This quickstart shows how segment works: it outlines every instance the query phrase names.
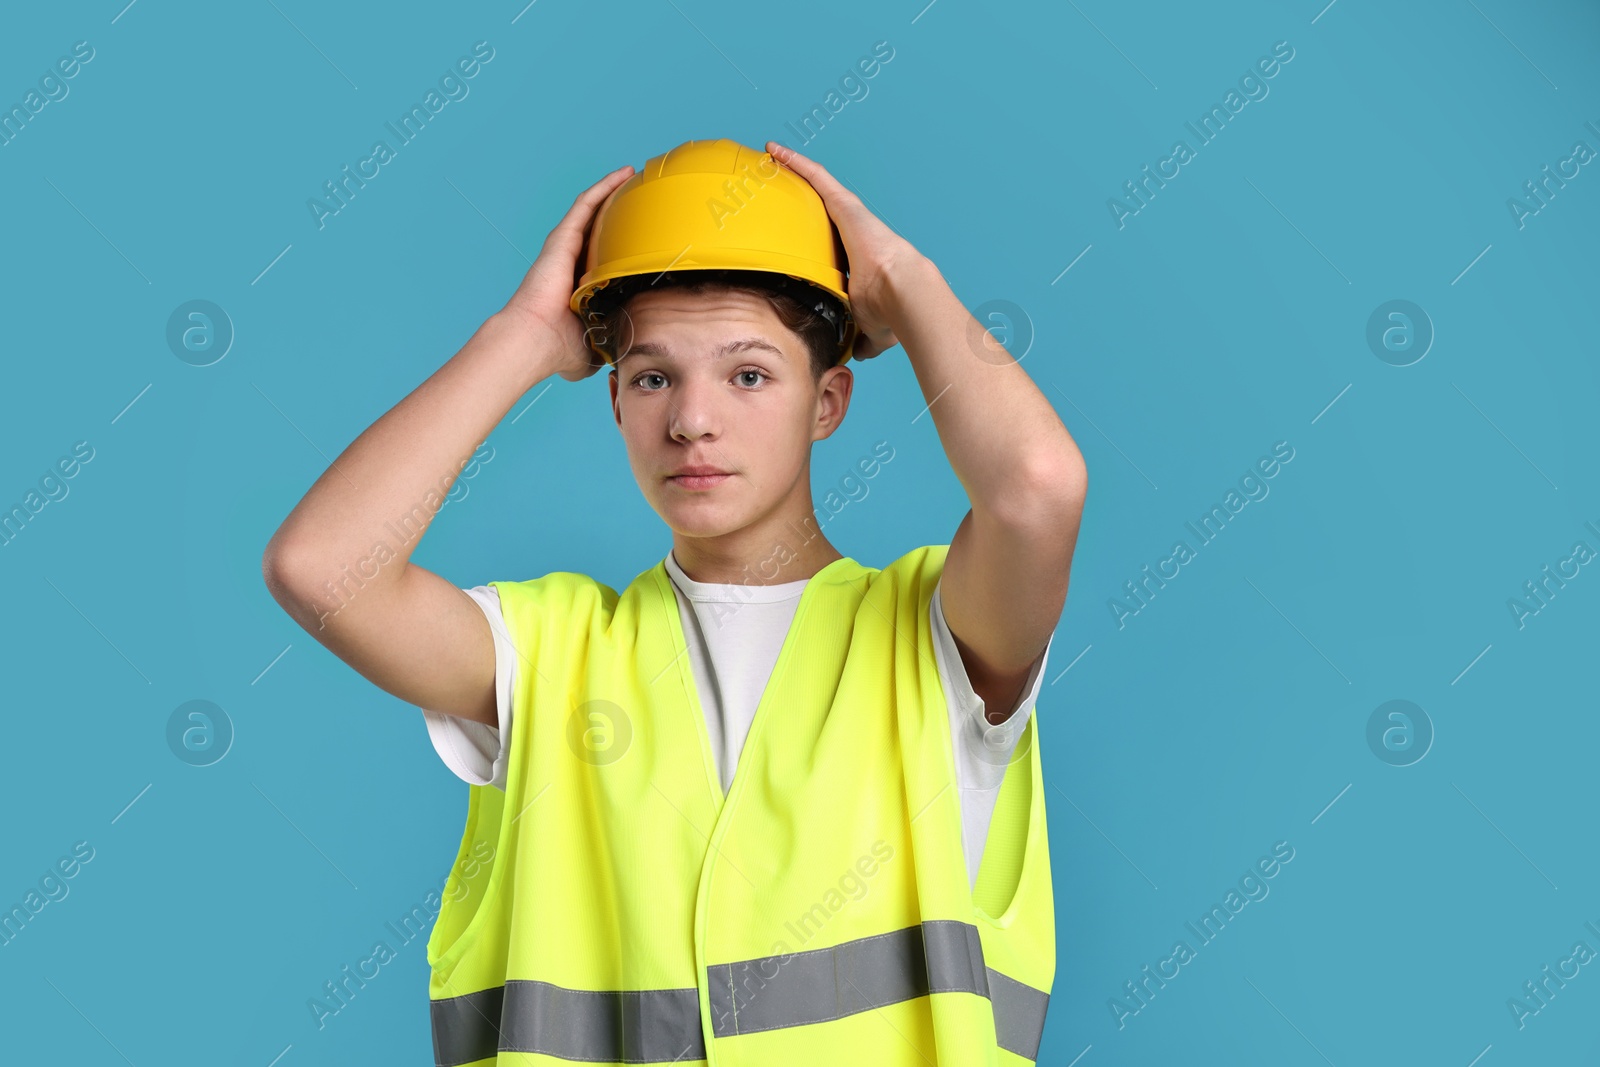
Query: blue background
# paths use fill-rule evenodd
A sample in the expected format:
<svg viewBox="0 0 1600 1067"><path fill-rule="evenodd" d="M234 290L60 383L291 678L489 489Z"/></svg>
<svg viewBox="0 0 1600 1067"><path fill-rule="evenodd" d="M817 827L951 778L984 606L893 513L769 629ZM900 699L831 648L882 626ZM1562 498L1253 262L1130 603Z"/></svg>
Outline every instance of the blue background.
<svg viewBox="0 0 1600 1067"><path fill-rule="evenodd" d="M1600 550L1595 297L1600 164L1590 163L1519 227L1506 203L1581 140L1600 149L1600 11L1590 2L1107 4L668 2L317 6L297 0L231 5L117 1L8 10L0 40L0 102L9 107L81 39L96 55L1 153L5 414L0 423L0 504L8 511L80 440L95 456L0 554L7 750L0 904L16 903L80 840L95 856L0 954L8 1062L63 1054L79 1064L431 1063L423 940L413 941L320 1030L306 1004L443 881L460 836L467 791L432 751L419 711L383 693L308 637L268 596L259 571L265 541L338 452L452 355L514 289L549 229L589 183L691 138L782 139L824 163L932 260L970 308L1007 300L1019 310L995 323L1083 448L1092 480L1068 596L1039 703L1058 922L1058 964L1041 1063L1506 1064L1595 1063L1600 1049L1600 965L1588 965L1520 1029L1506 1003L1600 925L1600 860L1594 839L1599 568L1586 566L1520 627L1507 602L1582 541ZM636 491L599 376L530 391L489 439L495 455L442 512L412 560L462 586L575 569L619 587L666 554L670 534ZM841 551L872 566L949 538L967 508L902 350L861 366L850 418L812 457L817 497L883 439L896 456L826 531ZM320 230L306 204L481 39L496 50L469 87ZM1120 1028L1109 1004L1280 840L1295 856L1219 936ZM174 309L199 298L221 306L237 334L224 358L201 368L177 358L165 337ZM194 768L168 749L173 710L197 698L222 707L235 734L223 760ZM1421 760L1396 767L1366 741L1373 709L1399 698L1421 707L1435 736ZM1367 344L1368 318L1397 298L1420 306L1435 336L1424 358L1396 367ZM1210 545L1187 531L1278 441L1295 454ZM1186 130L1282 40L1294 54L1209 145ZM808 144L789 130L880 39L895 55ZM1119 228L1107 203L1182 138L1196 156ZM1109 603L1182 538L1197 556L1121 626Z"/></svg>

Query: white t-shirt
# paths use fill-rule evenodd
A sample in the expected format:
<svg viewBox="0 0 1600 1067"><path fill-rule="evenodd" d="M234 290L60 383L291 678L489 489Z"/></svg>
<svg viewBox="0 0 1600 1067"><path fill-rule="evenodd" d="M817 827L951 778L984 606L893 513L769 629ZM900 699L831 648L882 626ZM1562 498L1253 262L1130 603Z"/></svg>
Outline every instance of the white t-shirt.
<svg viewBox="0 0 1600 1067"><path fill-rule="evenodd" d="M775 585L704 583L687 578L670 551L664 562L678 602L686 642L724 792L729 789L741 751L767 681L787 635L807 579ZM963 844L970 885L975 885L993 810L1008 762L1036 700L1049 650L1049 643L1035 662L1011 718L999 725L987 723L983 701L975 694L944 616L938 585L930 604L937 668L948 706L963 824ZM433 746L449 769L467 783L505 788L517 658L504 622L495 588L485 585L463 590L484 610L494 637L497 726L421 708Z"/></svg>

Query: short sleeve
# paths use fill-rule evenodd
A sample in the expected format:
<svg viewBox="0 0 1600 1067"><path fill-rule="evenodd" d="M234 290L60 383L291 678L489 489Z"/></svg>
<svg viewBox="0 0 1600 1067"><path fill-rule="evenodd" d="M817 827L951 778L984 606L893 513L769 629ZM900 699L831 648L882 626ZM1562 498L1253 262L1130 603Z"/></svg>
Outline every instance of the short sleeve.
<svg viewBox="0 0 1600 1067"><path fill-rule="evenodd" d="M1006 722L994 725L987 722L983 700L975 693L942 609L941 578L932 595L929 614L934 633L935 658L946 695L963 829L963 845L970 885L975 887L995 807L1007 769L1036 701L1053 637L1035 661L1022 694Z"/></svg>
<svg viewBox="0 0 1600 1067"><path fill-rule="evenodd" d="M421 709L434 748L447 767L459 778L471 785L492 785L505 790L517 657L506 628L497 591L493 586L483 585L463 590L484 612L493 636L495 667L495 686L498 727L441 712Z"/></svg>
<svg viewBox="0 0 1600 1067"><path fill-rule="evenodd" d="M952 705L952 725L959 786L966 788L998 789L1011 756L1033 710L1041 687L1053 636L1033 664L1026 682L1009 718L999 725L987 722L983 700L975 693L942 610L941 580L933 595L930 611L935 637L936 659Z"/></svg>

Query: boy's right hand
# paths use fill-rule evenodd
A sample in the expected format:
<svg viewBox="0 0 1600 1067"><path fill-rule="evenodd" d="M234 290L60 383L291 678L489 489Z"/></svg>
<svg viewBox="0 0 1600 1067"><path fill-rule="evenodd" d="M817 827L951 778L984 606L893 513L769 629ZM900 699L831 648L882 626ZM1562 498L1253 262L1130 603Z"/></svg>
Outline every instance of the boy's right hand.
<svg viewBox="0 0 1600 1067"><path fill-rule="evenodd" d="M607 364L586 345L584 324L568 306L580 269L579 258L596 211L608 195L634 173L630 164L610 173L583 192L545 240L540 253L502 313L529 330L534 347L545 349L561 377L574 382L588 377Z"/></svg>

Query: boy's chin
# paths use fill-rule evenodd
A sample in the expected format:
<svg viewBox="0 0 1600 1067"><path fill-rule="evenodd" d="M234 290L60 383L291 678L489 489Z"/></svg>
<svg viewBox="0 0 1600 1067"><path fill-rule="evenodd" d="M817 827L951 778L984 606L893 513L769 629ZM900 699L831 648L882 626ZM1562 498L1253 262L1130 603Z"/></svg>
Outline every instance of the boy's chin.
<svg viewBox="0 0 1600 1067"><path fill-rule="evenodd" d="M735 533L745 528L755 521L756 515L713 502L691 502L677 501L670 507L660 512L664 521L677 535L695 538L713 538Z"/></svg>

